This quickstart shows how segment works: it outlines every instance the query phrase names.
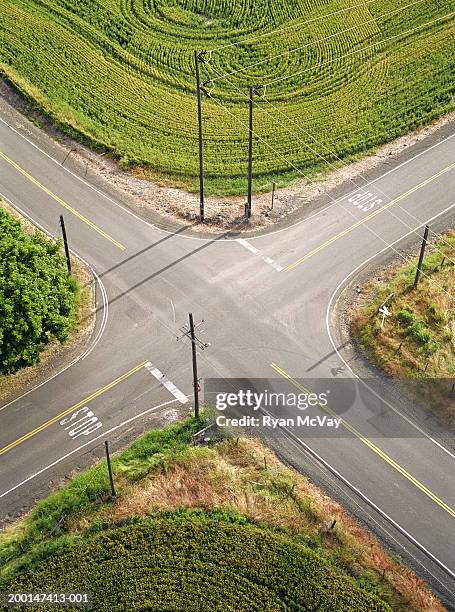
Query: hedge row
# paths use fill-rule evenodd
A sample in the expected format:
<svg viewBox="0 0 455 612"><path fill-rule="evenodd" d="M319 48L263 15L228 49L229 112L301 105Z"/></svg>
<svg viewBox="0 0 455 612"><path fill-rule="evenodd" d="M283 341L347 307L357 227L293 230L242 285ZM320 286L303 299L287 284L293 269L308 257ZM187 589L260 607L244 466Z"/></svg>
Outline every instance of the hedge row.
<svg viewBox="0 0 455 612"><path fill-rule="evenodd" d="M66 263L60 252L60 244L49 240L40 231L31 236L23 231L19 222L13 219L5 210L0 207L0 375L14 372L21 367L32 365L38 362L40 353L48 342L55 338L63 342L76 321L75 300L78 289L76 282L67 274Z"/></svg>

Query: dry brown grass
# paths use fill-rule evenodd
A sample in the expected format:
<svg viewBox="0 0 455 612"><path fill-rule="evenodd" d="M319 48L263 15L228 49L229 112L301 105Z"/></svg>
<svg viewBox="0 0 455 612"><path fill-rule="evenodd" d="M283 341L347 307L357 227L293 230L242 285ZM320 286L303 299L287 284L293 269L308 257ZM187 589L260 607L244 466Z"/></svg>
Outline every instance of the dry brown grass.
<svg viewBox="0 0 455 612"><path fill-rule="evenodd" d="M350 309L351 327L353 333L371 361L391 376L406 381L413 380L405 385L413 399L425 394L425 407L432 409L445 423L448 427L455 428L455 397L449 393L455 376L455 266L455 230L451 230L428 247L424 273L416 290L412 289L416 265L391 265L382 272L382 279L369 282L362 289L354 308ZM420 329L429 334L429 343L422 342L399 318L403 311L413 314ZM388 317L381 330L381 317L377 313L378 306L393 292L393 297L387 304L393 316ZM439 379L447 382L432 384ZM411 258L416 262L418 253Z"/></svg>
<svg viewBox="0 0 455 612"><path fill-rule="evenodd" d="M384 270L381 279L369 282L363 287L355 307L351 312L352 327L376 362L388 372L405 377L412 375L444 378L453 376L455 372L455 336L450 337L450 332L455 330L455 297L452 290L455 285L455 230L451 230L428 249L428 254L425 260L427 267L416 290L412 290L412 282L414 278L415 265L393 264ZM436 351L424 351L410 334L405 334L395 315L402 310L408 310L415 314L418 320L429 329L438 346ZM394 297L386 303L393 314L386 319L382 330L380 326L381 317L377 313L377 308L391 292ZM435 311L446 320L438 320L435 316ZM417 261L417 252L413 258ZM441 260L445 257L443 266Z"/></svg>
<svg viewBox="0 0 455 612"><path fill-rule="evenodd" d="M171 511L182 507L209 510L224 508L236 510L257 523L285 530L308 541L313 538L320 541L327 555L353 575L355 567L360 566L374 573L396 602L396 610L441 611L445 609L421 579L392 559L384 550L376 538L365 530L334 501L301 475L285 467L275 455L255 439L242 439L237 442L226 441L212 448L194 448L174 461L158 474L133 484L124 480L121 484L121 493L111 506L105 506L96 516L110 522L117 521L133 516L144 516L163 511ZM76 532L86 529L92 520L87 517L79 517L69 526L71 531ZM326 528L335 518L336 524L332 531Z"/></svg>

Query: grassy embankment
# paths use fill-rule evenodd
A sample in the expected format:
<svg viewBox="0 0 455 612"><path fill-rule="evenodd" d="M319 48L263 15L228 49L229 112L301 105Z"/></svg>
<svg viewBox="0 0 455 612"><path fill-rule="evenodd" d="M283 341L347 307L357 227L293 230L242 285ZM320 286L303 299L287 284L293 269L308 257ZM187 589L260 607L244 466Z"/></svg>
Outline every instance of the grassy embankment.
<svg viewBox="0 0 455 612"><path fill-rule="evenodd" d="M455 229L437 240L433 247L429 246L423 265L423 270L417 290L413 289L418 255L414 255L412 264L395 264L383 273L384 280L367 282L352 315L352 330L371 361L391 376L402 379L411 379L415 390L426 395L449 423L455 426L455 396L450 393L455 377L455 265ZM381 329L381 315L377 315L378 307L392 294L393 298L386 302L392 315L385 320L383 329Z"/></svg>
<svg viewBox="0 0 455 612"><path fill-rule="evenodd" d="M224 111L214 100L204 99L204 149L207 193L244 194L246 186L248 122L247 100L236 88L246 93L248 83L268 83L267 101L256 98L254 158L254 190L270 190L273 179L281 186L300 176L295 167L312 176L327 166L315 153L315 148L330 161L338 163L332 152L349 161L389 140L425 124L453 109L454 82L452 68L455 20L434 21L454 11L451 0L403 2L396 0L377 0L373 2L285 0L247 0L194 0L147 2L64 0L2 0L0 27L0 72L54 121L76 137L112 153L126 167L135 168L142 175L196 190L198 173L197 124L193 51L230 45L212 54L209 63L201 67L204 82L253 64L257 65L216 83L212 95L228 109ZM316 142L298 128L302 126L321 143Z"/></svg>
<svg viewBox="0 0 455 612"><path fill-rule="evenodd" d="M92 591L96 610L136 609L235 610L295 610L312 609L336 611L395 610L443 610L423 582L384 552L376 540L359 527L340 507L300 475L284 467L274 455L253 439L229 439L210 446L193 447L191 435L201 427L202 421L191 418L179 424L149 432L112 460L118 496L115 501L109 500L107 470L104 462L76 476L70 483L41 502L25 518L0 534L0 590Z"/></svg>

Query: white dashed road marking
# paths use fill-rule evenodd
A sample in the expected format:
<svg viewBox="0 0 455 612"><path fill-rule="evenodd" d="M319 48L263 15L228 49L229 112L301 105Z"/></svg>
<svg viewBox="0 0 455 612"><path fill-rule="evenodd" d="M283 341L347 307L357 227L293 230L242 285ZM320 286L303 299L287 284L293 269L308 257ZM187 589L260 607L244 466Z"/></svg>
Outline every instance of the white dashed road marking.
<svg viewBox="0 0 455 612"><path fill-rule="evenodd" d="M237 242L242 246L252 253L259 256L263 261L275 269L276 271L281 272L284 268L277 263L273 259L262 254L260 250L255 247L246 240L244 239L237 239Z"/></svg>
<svg viewBox="0 0 455 612"><path fill-rule="evenodd" d="M173 396L183 404L188 402L188 397L176 387L161 371L150 362L147 362L144 367L170 392Z"/></svg>

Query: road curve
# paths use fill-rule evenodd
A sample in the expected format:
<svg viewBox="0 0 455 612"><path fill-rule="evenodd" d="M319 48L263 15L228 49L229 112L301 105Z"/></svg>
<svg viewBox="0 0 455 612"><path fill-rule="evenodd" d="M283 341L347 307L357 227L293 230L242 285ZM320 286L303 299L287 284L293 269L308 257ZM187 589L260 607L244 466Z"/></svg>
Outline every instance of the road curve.
<svg viewBox="0 0 455 612"><path fill-rule="evenodd" d="M392 253L400 257L405 240L418 241L426 221L442 222L455 212L455 128L453 124L407 153L386 172L382 168L371 183L346 195L337 193L300 222L267 235L237 240L224 237L193 239L183 227L174 232L164 231L135 217L130 211L67 169L39 145L34 130L0 118L0 195L51 233L55 233L59 214L64 214L71 245L95 270L106 292L98 291L97 341L89 354L43 385L1 408L0 453L1 457L0 500L3 515L15 512L28 496L32 502L34 483L51 480L63 464L65 472L109 431L126 426L144 412L186 401L192 393L187 343L175 341L180 326L186 322L188 311L205 320L205 336L212 346L200 356L202 377L285 379L297 388L301 381L352 379L354 375L338 336L331 308L342 287L370 261ZM344 435L331 438L303 438L285 428L267 441L290 462L324 484L422 574L446 603L455 601L455 482L452 477L455 455L447 436L403 411L387 388L372 381L342 415ZM93 414L93 431L88 435L69 435L72 415ZM389 404L385 412L377 413L378 395ZM369 193L360 207L358 195ZM336 401L329 409L338 414Z"/></svg>

